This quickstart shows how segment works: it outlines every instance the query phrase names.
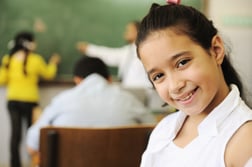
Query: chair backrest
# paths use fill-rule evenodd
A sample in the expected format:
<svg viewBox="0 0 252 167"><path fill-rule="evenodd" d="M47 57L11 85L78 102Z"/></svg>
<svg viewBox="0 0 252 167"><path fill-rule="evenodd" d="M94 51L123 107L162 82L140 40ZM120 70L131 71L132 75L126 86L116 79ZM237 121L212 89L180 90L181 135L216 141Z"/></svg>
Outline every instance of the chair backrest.
<svg viewBox="0 0 252 167"><path fill-rule="evenodd" d="M147 145L148 139L150 134L153 129L153 126L134 126L132 127L126 127L104 128L74 128L52 127L46 127L41 129L40 142L40 167L140 167L141 156L145 149Z"/></svg>

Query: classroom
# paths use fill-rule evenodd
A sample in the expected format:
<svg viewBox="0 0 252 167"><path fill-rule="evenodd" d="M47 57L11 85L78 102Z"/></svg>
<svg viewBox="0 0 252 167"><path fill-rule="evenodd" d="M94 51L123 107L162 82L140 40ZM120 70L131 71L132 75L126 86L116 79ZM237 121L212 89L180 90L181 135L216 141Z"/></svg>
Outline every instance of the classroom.
<svg viewBox="0 0 252 167"><path fill-rule="evenodd" d="M3 0L0 4L0 60L8 51L7 44L18 31L23 30L34 31L39 46L36 51L41 54L47 61L52 53L58 53L61 57L61 62L58 67L58 72L56 78L51 81L42 81L39 88L40 94L40 106L43 108L49 104L51 99L59 93L74 86L72 79L72 70L75 61L82 56L75 48L76 43L83 40L102 45L113 47L119 47L125 44L122 35L126 25L129 21L136 20L141 20L148 11L150 5L154 2L161 4L166 4L166 0L129 0L125 1L121 0L80 0L70 1L66 0L56 1L45 0L41 1L27 0ZM252 68L251 64L252 60L251 54L252 50L252 12L250 8L252 5L252 1L248 0L243 0L239 1L231 0L227 1L223 0L181 0L182 4L190 5L204 13L207 17L212 19L220 31L227 43L232 46L231 60L239 73L244 84L246 96L251 107L252 105ZM0 167L9 167L9 148L10 124L8 112L6 106L6 87L0 86L0 130L1 134L0 143ZM163 103L157 94L152 94L152 99L145 100L148 98L145 92L140 89L133 89L127 89L144 103L152 109L154 115L164 116L168 109L160 107ZM25 144L25 132L23 132L23 138L20 149L23 165L23 167L30 167L30 158L27 152ZM114 82L120 84L117 76L118 68L114 66L109 66L109 70L112 73Z"/></svg>

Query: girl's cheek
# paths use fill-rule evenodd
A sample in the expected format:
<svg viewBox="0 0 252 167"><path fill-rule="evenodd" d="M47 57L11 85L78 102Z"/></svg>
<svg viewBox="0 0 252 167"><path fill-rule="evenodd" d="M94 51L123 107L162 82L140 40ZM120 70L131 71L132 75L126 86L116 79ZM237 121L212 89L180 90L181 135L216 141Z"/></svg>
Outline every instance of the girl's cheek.
<svg viewBox="0 0 252 167"><path fill-rule="evenodd" d="M156 87L157 92L163 101L168 102L169 101L169 97L168 93L164 88Z"/></svg>

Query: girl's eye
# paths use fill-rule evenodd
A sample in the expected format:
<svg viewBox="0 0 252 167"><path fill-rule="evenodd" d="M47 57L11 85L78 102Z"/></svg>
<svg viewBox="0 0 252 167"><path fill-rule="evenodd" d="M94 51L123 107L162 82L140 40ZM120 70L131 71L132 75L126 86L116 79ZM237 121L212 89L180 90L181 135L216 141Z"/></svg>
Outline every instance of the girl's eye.
<svg viewBox="0 0 252 167"><path fill-rule="evenodd" d="M177 65L177 68L179 68L187 64L190 60L191 59L186 59L179 61Z"/></svg>
<svg viewBox="0 0 252 167"><path fill-rule="evenodd" d="M154 75L152 78L153 83L155 81L156 81L162 77L163 75L164 74L161 73Z"/></svg>

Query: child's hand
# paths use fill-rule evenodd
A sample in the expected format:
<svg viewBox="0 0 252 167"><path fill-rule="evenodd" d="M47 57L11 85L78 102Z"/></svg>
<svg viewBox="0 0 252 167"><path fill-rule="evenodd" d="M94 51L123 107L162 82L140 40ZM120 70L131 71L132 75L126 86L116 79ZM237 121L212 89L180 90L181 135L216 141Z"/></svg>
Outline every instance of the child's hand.
<svg viewBox="0 0 252 167"><path fill-rule="evenodd" d="M61 59L60 55L56 53L54 53L53 55L52 53L51 59L50 57L49 63L55 64L59 64Z"/></svg>
<svg viewBox="0 0 252 167"><path fill-rule="evenodd" d="M76 49L80 51L82 53L86 53L87 47L88 47L88 43L86 42L78 42L76 46Z"/></svg>

